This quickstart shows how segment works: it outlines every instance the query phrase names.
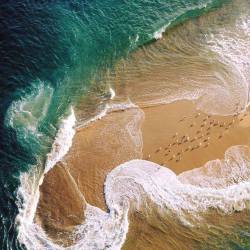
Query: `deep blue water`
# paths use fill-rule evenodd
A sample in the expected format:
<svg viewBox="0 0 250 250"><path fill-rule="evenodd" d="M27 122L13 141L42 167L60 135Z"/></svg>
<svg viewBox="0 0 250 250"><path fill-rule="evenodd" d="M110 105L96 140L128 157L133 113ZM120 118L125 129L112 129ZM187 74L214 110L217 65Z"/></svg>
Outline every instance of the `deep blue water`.
<svg viewBox="0 0 250 250"><path fill-rule="evenodd" d="M0 134L0 249L26 249L17 241L17 233L18 229L15 220L18 210L16 199L20 173L28 171L32 167L38 167L44 164L46 153L49 151L56 133L60 118L66 115L71 105L76 105L92 83L99 84L101 80L101 73L112 67L117 60L128 55L131 51L152 41L154 32L167 24L171 26L197 16L215 7L219 7L223 1L193 0L112 0L97 1L93 0L46 1L2 0L0 4Z"/></svg>

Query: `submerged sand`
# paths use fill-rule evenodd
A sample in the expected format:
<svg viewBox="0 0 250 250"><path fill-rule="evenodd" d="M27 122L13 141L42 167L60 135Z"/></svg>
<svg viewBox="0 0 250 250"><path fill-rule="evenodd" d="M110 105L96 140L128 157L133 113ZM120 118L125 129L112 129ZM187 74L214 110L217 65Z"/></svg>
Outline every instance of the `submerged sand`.
<svg viewBox="0 0 250 250"><path fill-rule="evenodd" d="M173 103L149 107L133 108L108 113L105 117L89 124L88 126L77 130L72 146L62 162L52 169L46 176L44 182L40 188L41 195L36 215L36 222L41 225L51 239L60 244L69 245L75 241L70 234L75 226L84 222L84 210L87 202L106 211L103 187L107 174L118 165L132 159L146 159L167 167L171 169L177 174L202 166L208 161L223 158L226 149L234 145L248 144L250 137L249 133L250 121L248 110L233 116L222 116L208 115L196 110L195 104L190 101L177 101ZM130 249L131 244L139 244L135 249L144 249L147 244L146 238L153 240L157 231L139 216L132 213L130 217L130 227L124 249ZM161 232L165 237L167 237L166 233Z"/></svg>

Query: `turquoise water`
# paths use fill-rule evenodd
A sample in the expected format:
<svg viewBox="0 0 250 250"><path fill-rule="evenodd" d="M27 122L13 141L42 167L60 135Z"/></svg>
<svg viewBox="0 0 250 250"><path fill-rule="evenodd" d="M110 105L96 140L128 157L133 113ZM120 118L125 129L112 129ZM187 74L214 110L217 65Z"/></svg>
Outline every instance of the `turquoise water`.
<svg viewBox="0 0 250 250"><path fill-rule="evenodd" d="M45 165L46 155L50 150L62 119L70 114L70 108L79 105L91 86L105 86L102 76L107 70L112 70L113 66L122 58L126 58L130 52L153 41L162 28L167 29L179 23L206 13L228 1L208 0L176 0L168 1L128 0L118 1L112 0L100 1L84 0L86 1L72 0L70 1L43 1L39 3L30 1L4 1L0 3L1 34L0 49L1 89L0 93L1 117L0 184L0 230L1 234L0 241L1 249L25 249L25 246L20 243L17 237L18 225L15 220L23 200L17 200L17 191L20 185L20 174L33 170L42 173ZM111 96L107 88L97 89L95 102L91 103L94 112L99 103L106 100ZM86 119L89 114L86 111Z"/></svg>

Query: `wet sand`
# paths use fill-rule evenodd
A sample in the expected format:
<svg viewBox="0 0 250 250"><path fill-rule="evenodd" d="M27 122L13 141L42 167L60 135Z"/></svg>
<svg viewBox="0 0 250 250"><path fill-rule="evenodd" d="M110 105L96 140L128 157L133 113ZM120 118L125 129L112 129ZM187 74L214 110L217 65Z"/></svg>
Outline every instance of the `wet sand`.
<svg viewBox="0 0 250 250"><path fill-rule="evenodd" d="M250 218L250 213L247 211L236 212L225 216L212 209L199 215L203 218L198 225L193 227L188 227L179 221L178 218L173 217L159 213L159 209L149 201L147 208L142 208L138 210L131 211L129 219L130 221L129 231L127 235L125 244L123 245L122 250L138 249L139 250L145 249L149 250L153 249L162 250L181 249L179 250L200 249L234 249L233 241L237 241L237 229L238 225L245 226L244 230L249 231L248 223ZM232 242L231 248L225 248L225 238L227 242ZM192 220L192 215L190 215L190 219ZM247 238L244 239L247 243Z"/></svg>
<svg viewBox="0 0 250 250"><path fill-rule="evenodd" d="M36 222L44 228L49 237L58 242L59 237L67 246L73 241L68 240L69 236L64 232L72 230L76 224L81 224L84 220L84 207L85 201L90 204L106 210L104 198L103 185L107 174L118 165L132 159L146 159L164 165L172 170L177 174L201 166L208 161L219 158L223 158L226 149L233 145L248 144L250 138L249 131L250 122L247 110L239 115L229 116L211 116L196 110L195 104L190 101L178 101L173 103L151 107L137 108L113 112L83 128L77 130L71 149L64 158L60 166L54 167L47 175L44 182L40 188L41 196L36 215ZM130 229L127 240L132 239L136 220L130 222ZM64 170L66 174L62 175L69 181L62 181L61 176ZM143 223L140 228L143 232ZM80 205L74 207L75 203Z"/></svg>
<svg viewBox="0 0 250 250"><path fill-rule="evenodd" d="M49 171L45 178L41 188L38 210L36 212L36 222L42 226L47 234L53 239L56 243L61 244L66 246L72 244L74 241L71 236L74 226L81 224L84 219L84 211L86 207L86 202L81 192L80 193L75 181L70 174L70 172L59 162L53 169L52 171Z"/></svg>
<svg viewBox="0 0 250 250"><path fill-rule="evenodd" d="M70 176L74 182L77 192L81 194L88 203L106 210L104 198L103 186L106 176L113 168L122 163L135 158L142 158L142 150L140 127L141 122L143 119L143 112L137 109L133 109L122 112L115 112L110 115L105 116L102 120L98 120L87 127L83 129L78 129L74 138L72 147L68 153L60 164ZM56 166L46 175L43 183L40 188L41 195L37 209L35 221L44 228L49 237L58 242L58 238L61 238L65 245L73 241L68 239L69 235L64 232L73 225L82 224L84 217L84 209L80 206L69 206L78 200L79 196L73 196L71 192L72 183L70 183L69 178L65 178L65 182L61 176L62 172L62 167ZM65 211L73 217L77 216L77 223L64 219L66 216Z"/></svg>

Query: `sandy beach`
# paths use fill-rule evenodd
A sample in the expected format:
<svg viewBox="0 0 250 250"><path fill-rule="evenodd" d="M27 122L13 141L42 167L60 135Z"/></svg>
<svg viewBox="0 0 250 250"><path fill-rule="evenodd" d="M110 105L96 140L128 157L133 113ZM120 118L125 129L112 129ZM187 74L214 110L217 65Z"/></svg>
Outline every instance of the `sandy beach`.
<svg viewBox="0 0 250 250"><path fill-rule="evenodd" d="M103 1L79 0L38 2L15 0L1 3L2 37L0 44L2 64L1 81L0 172L0 249L21 250L188 250L250 249L250 0L189 0L125 1L107 0Z"/></svg>
<svg viewBox="0 0 250 250"><path fill-rule="evenodd" d="M40 189L41 195L36 215L36 222L42 226L48 235L56 242L61 242L65 245L70 245L73 241L69 233L77 224L81 224L84 220L84 213L85 201L106 211L103 188L106 175L116 166L132 159L144 159L155 162L172 170L177 174L202 166L209 160L222 159L226 150L231 146L235 145L248 144L250 137L248 131L250 125L249 114L247 110L237 115L231 116L218 116L208 115L196 110L195 104L190 101L178 101L173 103L149 107L135 108L112 112L83 128L78 129L74 138L72 147L61 163L56 166L46 175L45 180ZM130 222L132 230L135 224L138 218ZM130 230L128 236L128 242L130 238ZM135 218L132 214L129 218ZM59 201L62 197L63 202Z"/></svg>
<svg viewBox="0 0 250 250"><path fill-rule="evenodd" d="M250 126L248 110L238 115L230 116L211 116L196 110L195 105L189 101L179 101L166 105L161 105L143 109L145 116L145 120L142 126L143 142L143 152L144 158L162 165L164 165L171 169L177 174L204 165L207 161L215 159L222 159L226 150L233 145L244 145L249 143L248 127Z"/></svg>

